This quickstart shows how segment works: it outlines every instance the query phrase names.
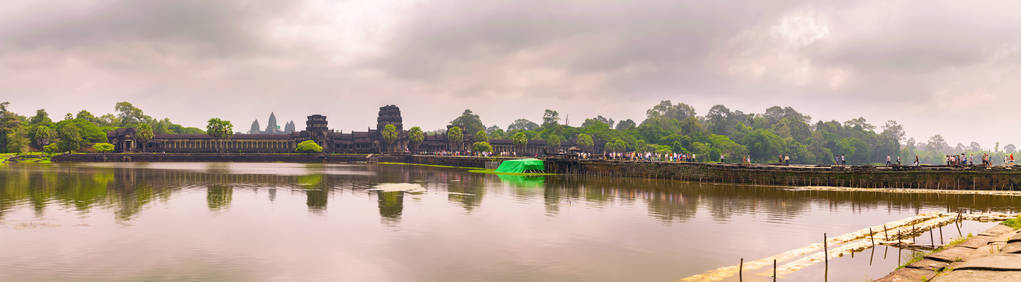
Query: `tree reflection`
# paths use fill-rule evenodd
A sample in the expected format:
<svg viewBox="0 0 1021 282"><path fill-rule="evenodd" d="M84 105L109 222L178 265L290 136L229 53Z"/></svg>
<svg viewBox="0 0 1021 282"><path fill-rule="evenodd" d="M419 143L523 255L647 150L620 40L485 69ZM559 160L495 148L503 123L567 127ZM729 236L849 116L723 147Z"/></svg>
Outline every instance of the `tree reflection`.
<svg viewBox="0 0 1021 282"><path fill-rule="evenodd" d="M208 209L215 211L229 209L234 189L269 189L268 201L275 201L278 188L305 194L308 212L325 212L331 193L339 189L361 190L383 183L419 183L431 191L447 192L446 201L470 213L483 204L482 200L489 191L504 189L509 193L497 195L514 197L520 201L543 201L547 214L558 214L566 203L583 202L590 206L607 206L619 203L640 204L651 218L667 222L688 220L705 211L715 221L726 221L739 214L763 214L772 220L786 220L812 210L812 205L833 206L849 205L853 209L918 209L924 206L940 206L950 210L1016 210L1021 204L1021 197L982 195L904 194L875 192L813 191L794 191L771 187L697 183L648 179L565 176L526 177L520 178L471 173L463 170L404 166L370 166L352 168L364 173L340 174L283 175L262 173L244 174L221 163L206 170L162 169L123 167L106 168L83 165L15 166L0 168L0 220L14 208L27 208L40 217L52 205L84 212L100 207L113 210L117 220L130 221L153 202L193 187L206 188ZM377 192L379 213L385 221L398 222L403 212L404 192Z"/></svg>
<svg viewBox="0 0 1021 282"><path fill-rule="evenodd" d="M207 204L210 210L219 210L228 208L232 200L232 195L233 191L232 187L224 185L212 185L207 187Z"/></svg>
<svg viewBox="0 0 1021 282"><path fill-rule="evenodd" d="M404 192L392 192L376 191L379 213L384 222L395 223L399 222L402 214L403 208Z"/></svg>

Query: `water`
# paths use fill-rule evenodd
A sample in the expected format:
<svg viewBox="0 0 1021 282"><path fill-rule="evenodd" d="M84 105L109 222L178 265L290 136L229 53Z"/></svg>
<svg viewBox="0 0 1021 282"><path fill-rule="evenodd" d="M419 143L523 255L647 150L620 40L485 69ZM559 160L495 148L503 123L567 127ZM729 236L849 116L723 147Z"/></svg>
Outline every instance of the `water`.
<svg viewBox="0 0 1021 282"><path fill-rule="evenodd" d="M320 165L273 163L98 163L13 166L0 169L0 281L232 281L312 281L455 281L474 280L497 281L671 281L737 263L740 258L750 261L821 241L824 231L833 236L927 211L1011 211L1021 205L1021 197L970 195L898 194L863 192L794 191L773 187L703 184L662 180L598 178L570 176L514 177L472 173L457 169L388 165ZM830 261L829 281L860 281L885 275L897 266L897 249L883 247ZM780 278L784 280L821 280L824 268L819 264ZM980 233L993 223L965 222L961 234ZM745 271L745 280L767 280L770 268ZM944 227L945 242L959 236L955 226ZM901 260L907 261L911 253L903 251ZM425 192L406 193L406 188ZM918 242L928 242L927 233Z"/></svg>

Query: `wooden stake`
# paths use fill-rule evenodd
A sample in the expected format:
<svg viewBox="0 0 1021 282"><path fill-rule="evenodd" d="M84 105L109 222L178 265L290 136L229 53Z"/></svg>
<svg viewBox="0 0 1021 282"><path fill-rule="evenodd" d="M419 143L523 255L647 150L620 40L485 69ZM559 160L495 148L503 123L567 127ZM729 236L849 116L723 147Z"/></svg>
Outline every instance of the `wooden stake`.
<svg viewBox="0 0 1021 282"><path fill-rule="evenodd" d="M944 245L943 234L942 229L942 225L939 226L939 227L941 246Z"/></svg>
<svg viewBox="0 0 1021 282"><path fill-rule="evenodd" d="M932 229L930 226L929 230L930 236L930 244L932 248L936 248L934 246L934 242Z"/></svg>
<svg viewBox="0 0 1021 282"><path fill-rule="evenodd" d="M890 239L888 234L888 230L886 226L884 225L886 224L883 225L884 229L884 236L885 240L889 241Z"/></svg>
<svg viewBox="0 0 1021 282"><path fill-rule="evenodd" d="M743 281L743 258L740 259L739 268L739 282L742 281Z"/></svg>
<svg viewBox="0 0 1021 282"><path fill-rule="evenodd" d="M776 259L774 259L773 264L774 268L773 266L773 281L775 282L777 278L776 275Z"/></svg>
<svg viewBox="0 0 1021 282"><path fill-rule="evenodd" d="M869 229L869 233L873 249L875 247L875 243L873 233L871 227Z"/></svg>
<svg viewBox="0 0 1021 282"><path fill-rule="evenodd" d="M828 250L827 239L827 235L828 234L824 233L824 258L825 264L824 281L828 281Z"/></svg>

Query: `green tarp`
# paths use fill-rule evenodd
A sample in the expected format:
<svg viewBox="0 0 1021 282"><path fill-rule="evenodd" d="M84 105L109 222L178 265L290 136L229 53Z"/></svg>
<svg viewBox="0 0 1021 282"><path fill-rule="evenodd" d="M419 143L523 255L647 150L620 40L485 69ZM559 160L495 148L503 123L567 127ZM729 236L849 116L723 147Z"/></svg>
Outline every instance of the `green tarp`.
<svg viewBox="0 0 1021 282"><path fill-rule="evenodd" d="M527 176L515 175L497 174L498 178L503 182L510 184L512 186L519 188L542 188L544 185L544 177L540 176Z"/></svg>
<svg viewBox="0 0 1021 282"><path fill-rule="evenodd" d="M531 158L525 159L507 160L502 162L496 170L496 172L501 173L523 173L527 171L530 172L537 172L544 171L544 164L542 160Z"/></svg>

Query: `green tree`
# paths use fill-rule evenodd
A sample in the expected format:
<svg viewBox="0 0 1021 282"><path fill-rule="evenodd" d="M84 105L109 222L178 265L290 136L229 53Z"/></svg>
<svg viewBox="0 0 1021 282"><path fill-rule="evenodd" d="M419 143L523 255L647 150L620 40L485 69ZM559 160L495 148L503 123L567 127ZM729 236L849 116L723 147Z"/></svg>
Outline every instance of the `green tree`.
<svg viewBox="0 0 1021 282"><path fill-rule="evenodd" d="M456 126L453 126L448 130L447 135L448 142L451 142L451 151L459 151L462 149L463 137L464 137L461 128Z"/></svg>
<svg viewBox="0 0 1021 282"><path fill-rule="evenodd" d="M47 125L43 124L39 124L32 127L29 131L28 136L35 147L41 149L46 145L50 144L51 140L57 137L55 130L51 127Z"/></svg>
<svg viewBox="0 0 1021 282"><path fill-rule="evenodd" d="M82 137L81 130L75 122L63 121L57 124L57 134L59 138L58 147L61 152L71 152L80 149L82 145L85 141Z"/></svg>
<svg viewBox="0 0 1021 282"><path fill-rule="evenodd" d="M219 118L211 118L207 123L206 131L208 135L214 138L219 139L226 139L230 138L233 134L233 126L231 122L227 120L223 120ZM222 148L222 146L218 146L218 153ZM218 143L222 143L221 140L217 140Z"/></svg>
<svg viewBox="0 0 1021 282"><path fill-rule="evenodd" d="M478 115L473 113L470 109L465 109L461 115L450 122L450 125L458 127L465 133L470 133L474 132L483 131L486 129Z"/></svg>
<svg viewBox="0 0 1021 282"><path fill-rule="evenodd" d="M485 130L480 130L475 133L475 141L484 142L488 142L489 140L488 134L487 134Z"/></svg>
<svg viewBox="0 0 1021 282"><path fill-rule="evenodd" d="M594 147L594 142L591 136L581 133L583 134L578 134L576 138L576 144L586 149L590 150Z"/></svg>
<svg viewBox="0 0 1021 282"><path fill-rule="evenodd" d="M386 124L381 134L387 145L388 149L392 151L394 142L398 139L399 133L395 125L391 124Z"/></svg>
<svg viewBox="0 0 1021 282"><path fill-rule="evenodd" d="M143 152L144 152L147 146L148 142L154 138L154 133L151 127L148 124L142 123L136 127L134 137L141 147Z"/></svg>
<svg viewBox="0 0 1021 282"><path fill-rule="evenodd" d="M323 151L323 148L312 140L306 140L299 143L296 148L296 152L303 153L319 153Z"/></svg>
<svg viewBox="0 0 1021 282"><path fill-rule="evenodd" d="M529 131L538 129L539 125L533 122L526 119L518 119L508 126L507 131L508 133L512 132L523 131Z"/></svg>
<svg viewBox="0 0 1021 282"><path fill-rule="evenodd" d="M518 132L513 135L511 139L512 143L522 149L526 146L528 142L528 138L526 134L523 132Z"/></svg>
<svg viewBox="0 0 1021 282"><path fill-rule="evenodd" d="M93 145L93 149L97 152L103 153L107 152L111 152L115 150L115 146L109 143L96 143Z"/></svg>
<svg viewBox="0 0 1021 282"><path fill-rule="evenodd" d="M51 124L53 123L45 109L38 109L35 115L29 118L29 123L33 125L46 124Z"/></svg>
<svg viewBox="0 0 1021 282"><path fill-rule="evenodd" d="M424 141L424 134L421 128L417 126L413 126L408 132L408 138L411 143L412 143L413 147L417 150L418 146Z"/></svg>
<svg viewBox="0 0 1021 282"><path fill-rule="evenodd" d="M765 129L757 129L745 136L742 142L748 149L752 158L757 161L768 161L775 160L780 154L783 147L783 140L775 134Z"/></svg>
<svg viewBox="0 0 1021 282"><path fill-rule="evenodd" d="M604 145L604 149L605 151L614 152L623 152L627 150L627 143L620 139L617 139Z"/></svg>
<svg viewBox="0 0 1021 282"><path fill-rule="evenodd" d="M29 148L30 141L27 137L26 131L23 126L20 126L15 128L8 133L6 137L6 151L10 153L16 153L27 152Z"/></svg>
<svg viewBox="0 0 1021 282"><path fill-rule="evenodd" d="M483 141L481 141L473 143L473 151L476 152L492 152L493 150L492 146L487 142Z"/></svg>
<svg viewBox="0 0 1021 282"><path fill-rule="evenodd" d="M628 119L618 122L615 128L617 130L628 130L636 128L636 124L633 120L629 119Z"/></svg>
<svg viewBox="0 0 1021 282"><path fill-rule="evenodd" d="M553 148L559 148L562 142L562 138L558 135L554 134L550 134L546 139L548 146L552 147Z"/></svg>
<svg viewBox="0 0 1021 282"><path fill-rule="evenodd" d="M50 144L43 147L43 151L46 153L51 153L51 154L60 152L61 150L59 143L52 143L54 144Z"/></svg>
<svg viewBox="0 0 1021 282"><path fill-rule="evenodd" d="M559 114L558 112L554 110L546 109L544 112L543 118L543 122L542 127L548 127L558 125L560 120Z"/></svg>
<svg viewBox="0 0 1021 282"><path fill-rule="evenodd" d="M119 119L121 123L120 126L125 127L131 127L137 124L145 121L147 116L145 116L142 110L134 106L128 102L119 102L115 104L115 110Z"/></svg>
<svg viewBox="0 0 1021 282"><path fill-rule="evenodd" d="M646 112L648 120L659 117L663 117L681 120L691 117L696 117L696 112L692 106L682 103L672 104L670 100L664 100Z"/></svg>

